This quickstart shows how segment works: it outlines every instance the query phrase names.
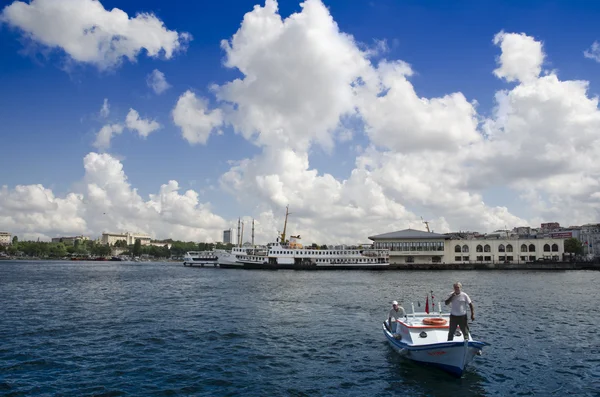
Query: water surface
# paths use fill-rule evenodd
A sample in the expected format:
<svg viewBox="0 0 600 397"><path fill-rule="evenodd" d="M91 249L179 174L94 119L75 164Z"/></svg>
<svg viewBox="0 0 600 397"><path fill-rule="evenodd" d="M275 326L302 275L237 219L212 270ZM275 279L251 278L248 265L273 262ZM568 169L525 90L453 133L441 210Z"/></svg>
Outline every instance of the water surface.
<svg viewBox="0 0 600 397"><path fill-rule="evenodd" d="M600 338L593 320L600 298L600 273L591 271L393 271L247 271L235 269L191 268L172 263L0 262L0 303L3 315L0 324L0 394L10 396L52 396L57 395L108 396L131 395L259 396L272 395L308 396L471 395L563 395L600 396ZM476 320L470 327L475 338L492 344L469 367L462 379L455 379L441 371L417 365L398 356L386 342L380 327L393 299L399 300L410 313L412 300L416 309L423 309L426 291L433 291L439 301L452 291L453 281L460 281L476 306Z"/></svg>

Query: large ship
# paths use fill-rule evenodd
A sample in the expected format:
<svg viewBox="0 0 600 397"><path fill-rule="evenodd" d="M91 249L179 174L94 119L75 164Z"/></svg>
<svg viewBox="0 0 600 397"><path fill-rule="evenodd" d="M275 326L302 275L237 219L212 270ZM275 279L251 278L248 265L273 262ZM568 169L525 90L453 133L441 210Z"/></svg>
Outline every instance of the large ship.
<svg viewBox="0 0 600 397"><path fill-rule="evenodd" d="M226 262L222 261L220 256L219 261L220 267L255 269L291 269L322 270L345 269L390 269L389 249L374 249L371 245L358 247L333 249L323 249L303 247L300 241L300 236L290 236L289 240L286 240L286 233L287 221L289 213L286 206L286 214L283 231L274 243L268 244L266 252L251 252L250 248L236 247L241 249L232 251Z"/></svg>
<svg viewBox="0 0 600 397"><path fill-rule="evenodd" d="M187 251L184 257L184 266L193 266L198 265L202 267L205 266L212 266L216 267L218 263L218 258L215 251Z"/></svg>

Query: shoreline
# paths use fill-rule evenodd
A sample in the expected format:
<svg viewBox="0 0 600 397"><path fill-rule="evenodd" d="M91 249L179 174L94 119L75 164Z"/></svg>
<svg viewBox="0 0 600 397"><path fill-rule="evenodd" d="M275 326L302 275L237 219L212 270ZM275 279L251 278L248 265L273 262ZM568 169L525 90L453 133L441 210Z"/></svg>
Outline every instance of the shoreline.
<svg viewBox="0 0 600 397"><path fill-rule="evenodd" d="M218 266L222 268L245 270L285 270L308 271L354 270L367 271L384 271L415 270L419 271L428 270L436 271L437 270L445 271L450 270L529 270L552 271L579 270L600 270L600 263L590 262L541 262L537 263L471 263L449 264L392 264L385 266L346 266L342 265L330 266L277 265L259 264L232 265ZM188 267L214 267L211 266L196 264L189 264Z"/></svg>

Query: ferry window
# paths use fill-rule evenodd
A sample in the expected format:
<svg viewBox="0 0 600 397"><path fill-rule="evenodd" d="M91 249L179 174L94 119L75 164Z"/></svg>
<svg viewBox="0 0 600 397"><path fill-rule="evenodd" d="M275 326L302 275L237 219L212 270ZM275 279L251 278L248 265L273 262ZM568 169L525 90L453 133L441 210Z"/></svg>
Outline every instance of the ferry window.
<svg viewBox="0 0 600 397"><path fill-rule="evenodd" d="M506 252L513 252L513 248L511 244L508 244L506 247Z"/></svg>
<svg viewBox="0 0 600 397"><path fill-rule="evenodd" d="M455 248L455 252L461 252L461 248L460 245L456 245Z"/></svg>
<svg viewBox="0 0 600 397"><path fill-rule="evenodd" d="M483 256L477 256L477 261L483 261Z"/></svg>
<svg viewBox="0 0 600 397"><path fill-rule="evenodd" d="M532 244L530 244L529 247L529 252L535 252L535 246Z"/></svg>
<svg viewBox="0 0 600 397"><path fill-rule="evenodd" d="M491 252L491 249L489 245L487 243L484 247L484 252Z"/></svg>
<svg viewBox="0 0 600 397"><path fill-rule="evenodd" d="M468 253L469 251L469 247L467 245L463 245L462 250L463 253Z"/></svg>
<svg viewBox="0 0 600 397"><path fill-rule="evenodd" d="M505 252L505 246L502 244L500 244L498 248L498 252Z"/></svg>
<svg viewBox="0 0 600 397"><path fill-rule="evenodd" d="M491 257L489 256L485 256L484 259L486 261L491 261Z"/></svg>
<svg viewBox="0 0 600 397"><path fill-rule="evenodd" d="M483 248L482 245L477 245L476 250L476 252L483 252Z"/></svg>
<svg viewBox="0 0 600 397"><path fill-rule="evenodd" d="M527 245L523 244L521 246L521 252L527 252Z"/></svg>
<svg viewBox="0 0 600 397"><path fill-rule="evenodd" d="M464 261L468 261L467 262L471 259L470 258L469 256L463 256L462 260Z"/></svg>
<svg viewBox="0 0 600 397"><path fill-rule="evenodd" d="M543 248L543 251L546 252L550 252L550 246L549 244L545 244Z"/></svg>
<svg viewBox="0 0 600 397"><path fill-rule="evenodd" d="M527 257L525 256L520 256L520 260L522 261L526 261L527 259Z"/></svg>
<svg viewBox="0 0 600 397"><path fill-rule="evenodd" d="M455 261L461 261L461 256L455 256Z"/></svg>
<svg viewBox="0 0 600 397"><path fill-rule="evenodd" d="M557 252L559 251L558 246L557 244L553 244L552 247L552 252Z"/></svg>

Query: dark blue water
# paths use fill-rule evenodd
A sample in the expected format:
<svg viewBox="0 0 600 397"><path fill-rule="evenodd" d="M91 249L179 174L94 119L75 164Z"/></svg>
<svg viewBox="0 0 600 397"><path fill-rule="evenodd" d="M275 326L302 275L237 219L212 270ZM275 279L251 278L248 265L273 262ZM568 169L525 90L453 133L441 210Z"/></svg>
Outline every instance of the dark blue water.
<svg viewBox="0 0 600 397"><path fill-rule="evenodd" d="M173 396L177 395L212 396L302 396L479 395L565 395L600 396L600 335L597 331L600 273L583 271L557 272L510 271L372 272L341 272L251 271L184 267L178 264L131 263L0 262L0 396L44 396L67 395L90 396ZM399 299L410 312L410 301L424 301L426 291L432 290L440 298L451 292L453 281L459 280L474 301L477 317L471 328L475 338L491 343L482 357L477 357L461 380L453 378L438 370L419 366L399 357L388 345L380 329L391 300Z"/></svg>

